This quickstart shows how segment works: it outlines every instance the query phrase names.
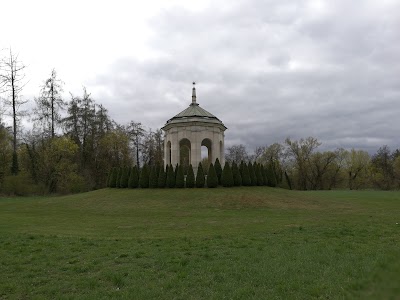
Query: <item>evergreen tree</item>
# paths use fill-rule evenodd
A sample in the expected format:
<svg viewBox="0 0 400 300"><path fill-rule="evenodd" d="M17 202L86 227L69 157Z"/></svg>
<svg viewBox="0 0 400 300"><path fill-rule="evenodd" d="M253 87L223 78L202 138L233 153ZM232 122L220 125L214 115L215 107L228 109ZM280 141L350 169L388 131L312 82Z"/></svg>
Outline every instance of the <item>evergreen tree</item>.
<svg viewBox="0 0 400 300"><path fill-rule="evenodd" d="M175 186L175 174L174 169L172 165L171 165L168 167L167 180L166 186L170 188L174 188Z"/></svg>
<svg viewBox="0 0 400 300"><path fill-rule="evenodd" d="M176 179L179 167L178 163L177 165L176 163L175 171L174 175L175 173L175 186L176 184Z"/></svg>
<svg viewBox="0 0 400 300"><path fill-rule="evenodd" d="M249 186L251 185L251 181L248 167L246 163L243 163L243 169L242 184L245 186Z"/></svg>
<svg viewBox="0 0 400 300"><path fill-rule="evenodd" d="M226 162L224 166L224 167L221 178L222 185L225 187L231 187L234 185L234 181L232 171L230 166L228 162Z"/></svg>
<svg viewBox="0 0 400 300"><path fill-rule="evenodd" d="M221 180L222 176L222 169L219 159L217 158L215 162L214 168L217 175L218 180L218 184L220 185L222 184Z"/></svg>
<svg viewBox="0 0 400 300"><path fill-rule="evenodd" d="M119 188L120 188L120 183L123 172L123 168L121 167L119 168L118 169L118 174L116 182L116 187Z"/></svg>
<svg viewBox="0 0 400 300"><path fill-rule="evenodd" d="M214 165L211 163L209 167L209 169L207 179L207 187L212 188L214 188L218 186L218 179L217 174L215 170Z"/></svg>
<svg viewBox="0 0 400 300"><path fill-rule="evenodd" d="M235 162L233 162L232 165L232 171L234 183L234 186L241 186L242 184L242 179L239 168Z"/></svg>
<svg viewBox="0 0 400 300"><path fill-rule="evenodd" d="M160 171L158 179L158 187L161 188L165 188L166 184L166 171L165 173L163 166L162 168L161 166Z"/></svg>
<svg viewBox="0 0 400 300"><path fill-rule="evenodd" d="M267 174L268 186L273 187L275 187L277 183L276 184L276 180L272 164L272 161L270 161L269 165L268 163L266 174Z"/></svg>
<svg viewBox="0 0 400 300"><path fill-rule="evenodd" d="M261 173L263 180L263 185L266 186L268 185L267 177L266 174L265 167L261 164L260 170L261 168Z"/></svg>
<svg viewBox="0 0 400 300"><path fill-rule="evenodd" d="M156 180L158 184L158 179L160 172L162 168L159 162L157 162L155 166L156 168L156 174L157 180Z"/></svg>
<svg viewBox="0 0 400 300"><path fill-rule="evenodd" d="M291 181L286 171L285 170L284 174L288 185L290 189L291 190L292 190L292 186Z"/></svg>
<svg viewBox="0 0 400 300"><path fill-rule="evenodd" d="M244 175L243 176L244 167L245 163L242 161L244 160L242 160L239 167L240 174L242 178L243 181L243 177Z"/></svg>
<svg viewBox="0 0 400 300"><path fill-rule="evenodd" d="M111 187L111 183L112 173L113 169L111 169L108 174L107 179L106 187L107 185L107 187Z"/></svg>
<svg viewBox="0 0 400 300"><path fill-rule="evenodd" d="M148 164L144 164L144 165L140 174L139 185L142 188L148 188L149 186L149 168Z"/></svg>
<svg viewBox="0 0 400 300"><path fill-rule="evenodd" d="M131 170L129 179L128 183L128 187L131 188L138 188L139 184L139 177L138 170L137 166L134 166Z"/></svg>
<svg viewBox="0 0 400 300"><path fill-rule="evenodd" d="M176 177L176 181L175 186L178 188L184 188L184 179L183 166L181 165L179 165L177 169L178 169Z"/></svg>
<svg viewBox="0 0 400 300"><path fill-rule="evenodd" d="M152 188L157 188L158 186L158 181L157 170L156 166L152 166L151 169L149 177L149 187Z"/></svg>
<svg viewBox="0 0 400 300"><path fill-rule="evenodd" d="M257 184L258 186L262 186L263 184L263 177L261 171L261 166L260 164L256 164L256 170Z"/></svg>
<svg viewBox="0 0 400 300"><path fill-rule="evenodd" d="M121 168L122 170L121 179L120 177L119 187L122 188L127 188L128 186L129 177L128 176L128 169L125 167Z"/></svg>
<svg viewBox="0 0 400 300"><path fill-rule="evenodd" d="M256 186L257 184L257 180L254 168L252 163L250 161L248 164L248 168L250 179L250 185L252 186Z"/></svg>
<svg viewBox="0 0 400 300"><path fill-rule="evenodd" d="M116 188L116 186L118 175L118 170L115 166L112 170L110 183L109 186L111 188Z"/></svg>
<svg viewBox="0 0 400 300"><path fill-rule="evenodd" d="M199 188L203 188L205 184L205 178L203 169L201 161L198 166L198 168L196 178L196 187Z"/></svg>
<svg viewBox="0 0 400 300"><path fill-rule="evenodd" d="M186 179L186 188L194 188L195 184L194 172L193 169L192 165L190 164L188 168L188 173Z"/></svg>

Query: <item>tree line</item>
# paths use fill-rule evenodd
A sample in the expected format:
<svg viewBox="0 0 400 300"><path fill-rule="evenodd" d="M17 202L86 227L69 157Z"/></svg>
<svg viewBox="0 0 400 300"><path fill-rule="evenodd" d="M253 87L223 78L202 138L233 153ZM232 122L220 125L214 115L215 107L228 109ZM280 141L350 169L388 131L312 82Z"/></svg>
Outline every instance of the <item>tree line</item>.
<svg viewBox="0 0 400 300"><path fill-rule="evenodd" d="M287 138L284 143L275 143L271 145L257 147L253 154L249 154L244 145L235 145L227 149L226 158L227 162L238 161L254 161L260 163L273 162L277 171L283 179L279 186L286 188L304 190L354 189L378 189L387 190L400 188L400 149L392 151L385 145L379 148L377 152L371 155L367 151L352 149L348 150L341 148L331 151L317 151L321 144L315 137L309 137L304 139L294 140Z"/></svg>
<svg viewBox="0 0 400 300"><path fill-rule="evenodd" d="M140 122L132 120L127 124L119 124L111 119L106 108L95 100L84 87L80 96L70 93L68 99L63 98L64 83L53 68L38 90L37 95L34 99L34 107L32 111L23 110L26 101L21 94L26 83L24 71L26 67L10 49L0 60L0 194L71 193L103 188L110 185L111 174L117 172L115 184L119 185L119 170L126 169L129 175L128 182L134 165L137 170L138 176L148 169L150 187L152 169L163 166L163 134L161 129L152 130L147 128ZM367 151L353 149L349 150L340 148L332 151L317 151L321 144L316 138L310 138L295 140L287 139L282 143L256 147L254 153L249 154L244 145L234 145L226 150L226 167L231 169L234 182L239 180L235 169L238 168L243 185L255 185L258 169L262 175L271 169L274 175L268 181L266 173L264 184L286 188L303 190L336 189L340 188L357 189L373 188L382 189L396 189L400 187L400 149L392 151L387 146L383 146L372 156ZM218 179L217 185L224 185L220 180L224 169L204 159L200 168L210 181L215 170ZM186 186L201 185L202 175L196 183L197 173L193 180L186 162L182 167ZM176 178L181 178L179 167L164 169L167 187L168 172L173 169ZM34 127L26 131L21 125L24 118L32 122ZM241 172L247 168L249 170L250 184ZM159 180L162 167L153 172ZM4 115L8 115L12 125L7 124ZM212 182L204 182L203 186L213 186Z"/></svg>
<svg viewBox="0 0 400 300"><path fill-rule="evenodd" d="M70 94L68 99L63 98L64 82L58 78L56 70L53 69L38 90L38 95L33 99L34 107L32 111L24 111L23 106L27 101L22 98L21 93L25 84L23 71L25 67L11 49L0 61L0 193L13 194L48 193L70 193L102 188L106 186L108 174L113 167L148 164L152 165L163 163L163 135L161 129L146 129L142 123L133 120L127 124L121 125L111 119L106 108L95 100L84 87L81 95ZM31 129L25 131L22 125L23 118L34 123ZM6 125L5 114L12 120L12 126Z"/></svg>

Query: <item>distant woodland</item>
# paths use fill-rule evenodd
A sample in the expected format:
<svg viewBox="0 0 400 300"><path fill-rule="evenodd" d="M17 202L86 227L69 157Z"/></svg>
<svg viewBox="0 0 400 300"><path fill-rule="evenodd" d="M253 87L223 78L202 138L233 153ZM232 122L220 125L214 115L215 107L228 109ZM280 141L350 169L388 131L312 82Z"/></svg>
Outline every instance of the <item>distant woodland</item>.
<svg viewBox="0 0 400 300"><path fill-rule="evenodd" d="M127 124L119 124L111 119L106 108L91 96L90 92L83 88L81 95L70 94L68 99L62 98L64 82L57 76L56 70L50 71L48 78L43 78L43 83L34 99L28 99L35 102L33 111L23 110L27 101L21 95L27 80L24 72L25 66L12 51L8 51L0 60L0 195L60 194L82 192L106 187L112 170L118 168L129 168L135 165L139 174L144 166L150 169L155 166L163 166L163 133L161 129L150 130L137 120L133 120ZM284 188L305 190L342 189L398 189L400 185L400 149L392 151L384 144L373 156L364 150L349 149L338 149L331 151L317 151L321 143L315 138L310 137L297 140L286 139L284 143L258 146L252 154L248 152L245 145L234 145L226 149L226 161L230 164L255 163L259 166L273 166L277 185ZM188 163L183 149L181 162L184 174L189 169ZM205 175L207 175L209 162L205 158L202 163ZM22 126L23 119L32 122L33 126L28 129Z"/></svg>

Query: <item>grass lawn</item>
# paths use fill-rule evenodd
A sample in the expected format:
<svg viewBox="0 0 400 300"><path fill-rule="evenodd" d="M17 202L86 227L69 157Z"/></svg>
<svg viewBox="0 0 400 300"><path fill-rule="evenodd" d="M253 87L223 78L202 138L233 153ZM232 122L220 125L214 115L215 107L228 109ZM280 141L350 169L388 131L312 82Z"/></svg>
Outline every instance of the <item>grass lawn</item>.
<svg viewBox="0 0 400 300"><path fill-rule="evenodd" d="M348 191L299 192L262 187L237 188L199 189L131 190L105 189L77 195L58 197L0 198L0 299L277 299L400 299L400 192Z"/></svg>

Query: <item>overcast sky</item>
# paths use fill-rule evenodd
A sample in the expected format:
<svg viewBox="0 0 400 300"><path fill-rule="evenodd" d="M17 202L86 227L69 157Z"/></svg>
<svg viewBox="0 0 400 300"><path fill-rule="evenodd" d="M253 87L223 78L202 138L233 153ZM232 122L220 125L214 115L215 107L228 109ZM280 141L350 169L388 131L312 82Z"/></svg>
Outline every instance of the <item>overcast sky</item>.
<svg viewBox="0 0 400 300"><path fill-rule="evenodd" d="M29 81L23 92L25 99L31 99L39 93L39 87L54 67L65 84L65 98L69 101L69 92L80 95L84 85L97 102L105 106L114 120L123 124L135 119L154 129L164 125L167 120L187 107L191 101L191 81L197 81L197 100L201 106L221 119L228 128L225 139L227 146L242 143L252 150L255 146L283 142L286 137L294 139L311 136L318 138L326 150L338 147L363 149L373 152L386 143L394 150L400 146L400 0L361 0L301 1L235 0L191 1L187 0L105 1L23 1L3 1L0 5L0 49L10 47L19 54L20 60L27 65L26 74Z"/></svg>

